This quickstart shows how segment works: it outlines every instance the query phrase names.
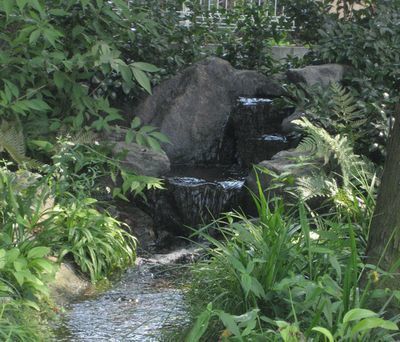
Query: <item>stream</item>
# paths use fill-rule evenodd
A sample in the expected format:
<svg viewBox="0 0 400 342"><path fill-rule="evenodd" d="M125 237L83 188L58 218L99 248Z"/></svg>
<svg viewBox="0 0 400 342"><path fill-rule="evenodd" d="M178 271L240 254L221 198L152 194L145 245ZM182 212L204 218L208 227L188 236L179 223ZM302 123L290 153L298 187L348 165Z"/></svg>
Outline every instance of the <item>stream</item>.
<svg viewBox="0 0 400 342"><path fill-rule="evenodd" d="M152 259L139 259L137 267L129 269L113 287L105 293L83 299L68 306L66 311L55 330L55 341L65 342L76 341L138 341L142 342L161 341L176 341L171 334L186 327L189 322L189 309L186 303L183 290L184 280L182 275L186 269L184 264L175 264L179 259L180 251L167 254L154 255Z"/></svg>

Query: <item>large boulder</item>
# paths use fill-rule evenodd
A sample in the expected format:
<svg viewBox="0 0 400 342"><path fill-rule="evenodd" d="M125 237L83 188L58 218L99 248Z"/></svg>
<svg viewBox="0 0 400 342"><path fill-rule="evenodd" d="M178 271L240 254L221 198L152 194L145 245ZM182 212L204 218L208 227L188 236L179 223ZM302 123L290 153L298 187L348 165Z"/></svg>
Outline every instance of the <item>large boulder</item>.
<svg viewBox="0 0 400 342"><path fill-rule="evenodd" d="M321 85L323 87L327 87L330 83L335 82L341 82L348 71L348 67L343 65L337 64L327 64L323 65L319 65L307 66L303 68L291 69L287 71L287 77L290 82L295 83L303 83L309 86L317 85Z"/></svg>
<svg viewBox="0 0 400 342"><path fill-rule="evenodd" d="M254 71L239 71L233 68L228 62L218 58L208 58L187 68L177 75L155 87L153 94L145 99L134 109L132 114L138 116L147 124L159 127L161 132L169 137L172 143L163 147L172 163L191 164L216 161L228 120L236 101L239 96L254 97L275 97L283 95L282 87L276 82Z"/></svg>
<svg viewBox="0 0 400 342"><path fill-rule="evenodd" d="M156 177L160 177L166 174L170 171L170 162L168 156L163 152L159 152L147 147L133 143L127 143L125 140L126 130L122 129L114 130L106 134L104 138L111 144L113 152L116 156L120 154L123 156L122 165L129 170L141 175Z"/></svg>

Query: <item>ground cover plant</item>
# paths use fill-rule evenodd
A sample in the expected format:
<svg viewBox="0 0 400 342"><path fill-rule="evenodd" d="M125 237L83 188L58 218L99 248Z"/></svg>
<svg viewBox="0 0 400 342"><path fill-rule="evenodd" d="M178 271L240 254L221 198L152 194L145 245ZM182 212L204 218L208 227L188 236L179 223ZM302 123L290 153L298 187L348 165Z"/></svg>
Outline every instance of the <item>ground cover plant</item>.
<svg viewBox="0 0 400 342"><path fill-rule="evenodd" d="M231 213L197 233L210 243L209 257L193 267L193 282L189 297L195 304L197 320L187 337L186 341L209 340L256 341L261 340L282 341L345 341L350 340L377 341L395 341L398 337L398 314L389 307L398 308L398 289L379 289L382 284L393 275L367 262L366 248L374 204L374 177L369 177L361 163L354 163L352 174L359 177L357 182L342 179L342 187L331 193L325 193L323 209L307 209L304 193L304 179L295 187L299 200L290 206L285 206L280 198L267 198L259 184L259 192L254 198L258 211L257 218L249 218L240 213ZM207 232L211 229L216 230L223 239L215 239Z"/></svg>

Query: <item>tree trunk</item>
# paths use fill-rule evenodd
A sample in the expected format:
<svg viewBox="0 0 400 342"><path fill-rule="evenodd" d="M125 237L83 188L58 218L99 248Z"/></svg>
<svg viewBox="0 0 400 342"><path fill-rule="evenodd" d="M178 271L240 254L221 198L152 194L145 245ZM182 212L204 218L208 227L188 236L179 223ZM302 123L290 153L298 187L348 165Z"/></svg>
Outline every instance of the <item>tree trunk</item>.
<svg viewBox="0 0 400 342"><path fill-rule="evenodd" d="M392 130L387 149L387 158L385 163L381 185L379 190L377 202L370 230L367 252L368 257L368 262L376 263L381 260L380 267L388 271L400 257L400 104L396 109L395 122Z"/></svg>

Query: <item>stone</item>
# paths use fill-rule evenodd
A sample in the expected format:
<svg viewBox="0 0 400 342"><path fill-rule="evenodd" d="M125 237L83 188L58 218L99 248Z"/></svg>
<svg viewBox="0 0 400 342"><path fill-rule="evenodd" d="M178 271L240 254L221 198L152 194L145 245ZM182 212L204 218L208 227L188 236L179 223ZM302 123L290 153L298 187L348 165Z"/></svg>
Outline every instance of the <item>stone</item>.
<svg viewBox="0 0 400 342"><path fill-rule="evenodd" d="M228 62L218 58L208 58L187 68L175 76L154 88L153 95L149 96L136 106L131 114L139 116L143 122L159 128L162 133L169 137L172 143L163 146L172 163L177 164L199 164L217 161L220 147L229 118L237 98L241 96L252 97L277 97L282 95L283 91L280 84L254 71L238 70L234 69Z"/></svg>
<svg viewBox="0 0 400 342"><path fill-rule="evenodd" d="M287 71L287 77L289 82L296 83L303 83L309 86L318 85L325 87L329 86L330 83L335 82L341 82L346 74L348 69L346 66L338 64L326 64L324 65L317 65L307 66L303 68L291 69Z"/></svg>
<svg viewBox="0 0 400 342"><path fill-rule="evenodd" d="M49 284L50 292L51 296L57 305L63 306L77 299L86 293L91 286L89 281L79 276L76 271L73 265L65 263L61 263L60 267L55 276L54 281Z"/></svg>
<svg viewBox="0 0 400 342"><path fill-rule="evenodd" d="M315 170L323 166L323 160L310 160L310 155L307 153L294 150L289 150L285 151L282 151L273 156L271 160L267 160L259 162L246 179L245 186L252 192L258 196L258 190L257 179L258 179L267 198L279 197L283 198L286 202L290 202L290 198L287 194L286 190L293 186L298 178L312 175ZM274 177L267 173L261 171L260 169L266 169L279 176L286 174L292 176L293 180L291 183L276 187L273 181ZM243 206L247 212L255 216L256 212L255 207L251 197L247 192L243 197Z"/></svg>
<svg viewBox="0 0 400 342"><path fill-rule="evenodd" d="M282 120L290 113L279 104L279 102L272 99L260 98L240 98L231 115L232 127L234 134L235 149L239 163L246 167L250 167L253 164L270 158L278 152L290 148L290 141L282 134L281 129Z"/></svg>
<svg viewBox="0 0 400 342"><path fill-rule="evenodd" d="M295 110L295 112L289 116L283 119L282 123L281 124L281 129L283 133L288 134L289 134L300 131L298 126L293 123L293 121L298 120L306 116L304 112L299 110Z"/></svg>
<svg viewBox="0 0 400 342"><path fill-rule="evenodd" d="M146 213L138 207L134 206L130 203L123 203L121 202L117 205L115 214L118 219L126 224L129 228L129 233L136 237L138 241L138 252L144 251L148 251L156 245L157 235L153 219Z"/></svg>
<svg viewBox="0 0 400 342"><path fill-rule="evenodd" d="M136 173L142 175L154 177L160 177L166 174L170 171L170 162L168 156L163 152L159 152L147 147L132 142L127 144L125 140L126 130L122 129L118 129L105 134L104 139L108 141L112 146L113 153L116 155L123 154L124 158L122 161L122 165L128 170Z"/></svg>

